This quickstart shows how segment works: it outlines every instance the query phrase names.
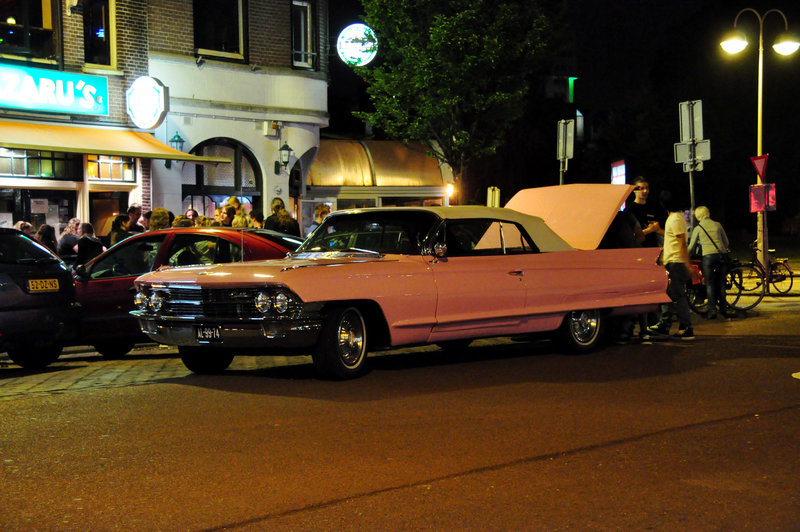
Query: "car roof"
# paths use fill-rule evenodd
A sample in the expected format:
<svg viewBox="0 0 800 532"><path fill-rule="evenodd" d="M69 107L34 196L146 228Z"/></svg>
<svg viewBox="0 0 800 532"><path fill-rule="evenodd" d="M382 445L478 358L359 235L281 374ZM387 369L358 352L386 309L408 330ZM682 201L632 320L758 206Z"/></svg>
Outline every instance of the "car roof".
<svg viewBox="0 0 800 532"><path fill-rule="evenodd" d="M331 213L330 217L336 217L349 214L373 212L378 213L399 212L426 212L431 213L445 220L482 219L495 219L510 222L515 222L524 227L542 252L563 251L574 249L571 245L557 234L539 217L530 215L508 208L490 207L475 205L441 207L436 206L426 207L380 207L344 210Z"/></svg>

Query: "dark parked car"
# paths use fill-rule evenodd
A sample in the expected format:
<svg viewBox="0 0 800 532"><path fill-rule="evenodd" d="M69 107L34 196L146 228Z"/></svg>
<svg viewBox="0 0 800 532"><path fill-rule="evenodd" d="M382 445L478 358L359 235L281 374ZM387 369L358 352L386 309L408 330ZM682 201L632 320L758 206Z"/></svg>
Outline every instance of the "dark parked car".
<svg viewBox="0 0 800 532"><path fill-rule="evenodd" d="M72 343L76 345L92 345L101 354L107 357L119 357L130 351L135 343L150 341L139 329L136 319L128 315L134 308L134 294L133 281L139 276L164 266L176 267L196 265L207 265L263 259L281 258L298 247L303 242L299 238L264 229L238 229L219 227L202 228L201 227L167 229L137 234L120 242L86 264L77 267L75 275L77 299L82 308L81 324L78 335Z"/></svg>
<svg viewBox="0 0 800 532"><path fill-rule="evenodd" d="M64 345L76 331L77 307L73 277L65 263L46 248L17 230L0 228L0 352L6 351L13 362L25 368L41 368L58 359Z"/></svg>

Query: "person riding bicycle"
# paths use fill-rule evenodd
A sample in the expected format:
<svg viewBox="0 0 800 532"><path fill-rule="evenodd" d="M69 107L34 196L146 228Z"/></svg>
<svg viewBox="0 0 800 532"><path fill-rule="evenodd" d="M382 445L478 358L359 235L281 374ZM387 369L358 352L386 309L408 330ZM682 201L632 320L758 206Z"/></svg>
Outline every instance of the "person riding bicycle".
<svg viewBox="0 0 800 532"><path fill-rule="evenodd" d="M695 209L694 213L698 223L692 231L688 249L692 250L699 243L702 250L702 272L705 279L708 307L707 319L715 319L719 313L726 317L729 317L725 296L725 256L729 251L729 242L725 231L721 224L711 218L709 209L705 206L700 206Z"/></svg>

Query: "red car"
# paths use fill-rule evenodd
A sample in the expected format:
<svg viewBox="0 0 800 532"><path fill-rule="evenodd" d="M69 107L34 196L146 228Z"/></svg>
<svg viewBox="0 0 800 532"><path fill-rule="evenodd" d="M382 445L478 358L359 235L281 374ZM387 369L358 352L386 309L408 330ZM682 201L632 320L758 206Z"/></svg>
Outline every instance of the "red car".
<svg viewBox="0 0 800 532"><path fill-rule="evenodd" d="M282 258L303 243L299 238L264 229L238 229L218 227L175 228L137 234L120 242L86 264L77 267L75 273L76 297L82 308L80 330L71 345L92 345L102 356L119 357L130 351L135 343L150 341L141 332L136 319L128 315L134 308L133 298L134 294L133 281L139 276L164 266L176 267L194 265L203 265L266 259Z"/></svg>

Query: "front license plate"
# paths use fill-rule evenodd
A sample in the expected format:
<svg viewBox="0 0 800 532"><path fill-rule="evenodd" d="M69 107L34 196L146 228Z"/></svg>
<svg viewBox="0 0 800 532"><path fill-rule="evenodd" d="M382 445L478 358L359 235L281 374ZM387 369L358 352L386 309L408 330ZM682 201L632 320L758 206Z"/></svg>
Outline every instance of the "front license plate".
<svg viewBox="0 0 800 532"><path fill-rule="evenodd" d="M28 288L29 292L50 292L59 290L59 279L28 279Z"/></svg>
<svg viewBox="0 0 800 532"><path fill-rule="evenodd" d="M196 326L195 331L196 339L201 342L216 342L221 341L221 327L217 326Z"/></svg>

